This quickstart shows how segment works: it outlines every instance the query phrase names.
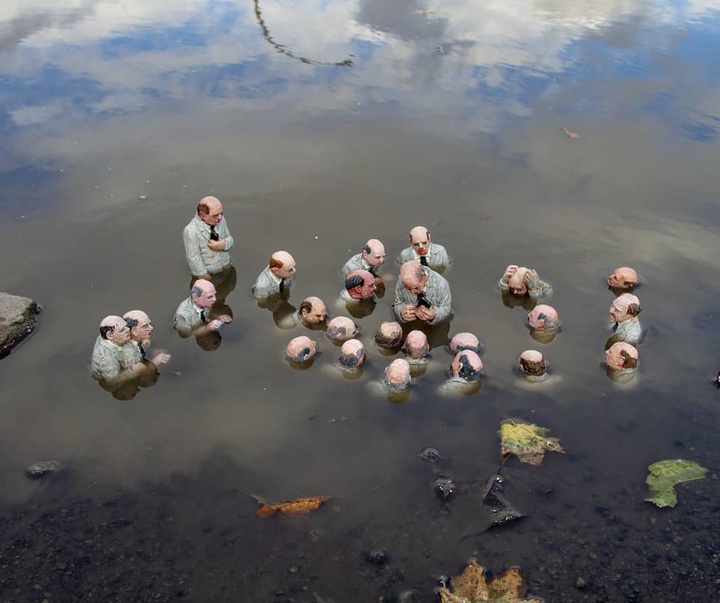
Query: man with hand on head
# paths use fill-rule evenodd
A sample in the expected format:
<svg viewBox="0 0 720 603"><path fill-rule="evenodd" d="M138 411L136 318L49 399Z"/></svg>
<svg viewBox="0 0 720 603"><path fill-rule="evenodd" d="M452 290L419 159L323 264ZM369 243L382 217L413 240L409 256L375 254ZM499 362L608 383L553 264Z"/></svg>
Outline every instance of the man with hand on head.
<svg viewBox="0 0 720 603"><path fill-rule="evenodd" d="M398 263L402 265L404 263L411 260L417 260L423 265L435 270L443 271L449 264L449 258L446 250L444 246L431 242L430 231L423 226L416 226L411 231L409 237L411 246L403 250L398 259Z"/></svg>
<svg viewBox="0 0 720 603"><path fill-rule="evenodd" d="M294 275L296 271L296 263L293 257L286 251L279 250L272 254L268 265L258 276L252 288L253 295L258 300L267 298L278 294L282 294L290 289Z"/></svg>
<svg viewBox="0 0 720 603"><path fill-rule="evenodd" d="M393 310L398 320L402 323L406 323L419 320L428 324L435 325L442 323L450 318L452 311L451 305L452 299L449 285L446 279L436 272L421 265L420 261L410 260L401 265L400 277L397 282Z"/></svg>
<svg viewBox="0 0 720 603"><path fill-rule="evenodd" d="M216 293L214 285L210 281L199 279L192 286L190 296L179 305L174 316L174 327L181 337L186 338L192 335L198 337L220 329L222 325L231 322L232 318L226 314L213 319L209 317L210 309L216 301Z"/></svg>
<svg viewBox="0 0 720 603"><path fill-rule="evenodd" d="M229 231L224 217L222 203L215 197L209 196L204 198L198 203L196 215L185 228L183 232L183 238L187 262L194 277L209 280L211 276L220 274L230 265L230 256L228 252L233 245L234 241Z"/></svg>

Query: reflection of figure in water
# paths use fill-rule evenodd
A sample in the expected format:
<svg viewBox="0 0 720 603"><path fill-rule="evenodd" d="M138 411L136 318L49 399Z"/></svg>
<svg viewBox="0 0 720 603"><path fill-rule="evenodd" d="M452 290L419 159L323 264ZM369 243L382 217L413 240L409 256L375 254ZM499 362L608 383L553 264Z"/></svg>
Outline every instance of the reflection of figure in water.
<svg viewBox="0 0 720 603"><path fill-rule="evenodd" d="M527 295L533 298L543 296L551 290L551 286L547 283L541 280L536 270L515 265L509 265L498 283L498 287L503 291L507 291L517 296L523 296Z"/></svg>
<svg viewBox="0 0 720 603"><path fill-rule="evenodd" d="M406 262L401 266L400 275L396 287L393 309L396 317L402 324L418 320L433 325L439 324L449 319L452 312L451 304L452 300L449 284L446 279L436 272L421 265L419 261L411 260Z"/></svg>
<svg viewBox="0 0 720 603"><path fill-rule="evenodd" d="M482 361L476 352L469 350L465 350L457 353L454 358L451 365L451 377L444 383L439 388L440 393L447 394L459 394L468 395L479 391L482 384L481 380L483 365Z"/></svg>
<svg viewBox="0 0 720 603"><path fill-rule="evenodd" d="M210 196L204 198L198 203L196 215L184 229L183 235L186 257L193 276L197 278L210 279L212 275L218 275L230 265L230 256L228 251L233 245L233 239L229 231L224 217L222 204L217 198Z"/></svg>
<svg viewBox="0 0 720 603"><path fill-rule="evenodd" d="M123 369L124 348L130 341L130 331L124 319L119 316L110 315L106 317L101 321L99 329L100 333L93 348L91 367L93 377L100 382L103 387L111 391L139 376L145 367L141 360Z"/></svg>
<svg viewBox="0 0 720 603"><path fill-rule="evenodd" d="M462 332L453 336L450 342L450 350L455 354L462 351L467 350L473 351L479 355L482 351L482 345L479 340L474 334L467 332Z"/></svg>
<svg viewBox="0 0 720 603"><path fill-rule="evenodd" d="M291 365L307 365L312 362L318 350L316 342L306 336L300 336L291 340L288 344L286 350L286 357Z"/></svg>
<svg viewBox="0 0 720 603"><path fill-rule="evenodd" d="M339 316L334 318L328 323L326 331L326 336L332 341L336 343L340 343L353 338L357 335L358 331L357 326L349 317Z"/></svg>
<svg viewBox="0 0 720 603"><path fill-rule="evenodd" d="M637 273L633 268L627 267L618 267L607 278L608 287L612 290L623 291L632 291L634 287L640 284L641 280Z"/></svg>
<svg viewBox="0 0 720 603"><path fill-rule="evenodd" d="M374 339L375 343L380 350L386 350L395 353L401 346L403 339L403 329L399 322L392 321L383 321L378 327L374 335Z"/></svg>
<svg viewBox="0 0 720 603"><path fill-rule="evenodd" d="M313 329L326 329L327 310L325 304L319 297L311 296L304 299L299 306L298 314L301 322L307 327Z"/></svg>
<svg viewBox="0 0 720 603"><path fill-rule="evenodd" d="M140 310L133 310L125 313L123 317L130 331L131 337L129 342L122 347L123 356L122 363L123 368L129 368L139 362L146 361L155 367L159 367L167 363L171 358L170 354L163 351L158 351L148 358L149 349L151 342L150 338L154 329L148 315L144 312Z"/></svg>
<svg viewBox="0 0 720 603"><path fill-rule="evenodd" d="M219 343L219 334L205 338L209 333L218 331L222 325L231 322L232 318L227 315L221 315L214 318L210 315L212 307L216 300L215 286L209 281L200 279L193 284L189 298L180 303L174 316L174 327L181 337L186 338L192 335L198 338L198 342L204 350L215 349Z"/></svg>
<svg viewBox="0 0 720 603"><path fill-rule="evenodd" d="M632 294L626 293L617 297L613 302L609 311L610 317L614 323L612 328L613 334L610 341L621 341L632 344L636 344L641 340L643 332L638 317L642 310L639 298Z"/></svg>
<svg viewBox="0 0 720 603"><path fill-rule="evenodd" d="M450 262L447 252L444 246L431 242L430 231L423 226L416 226L410 232L409 238L411 246L403 250L398 257L398 264L403 265L406 261L415 260L435 271L442 272L447 268Z"/></svg>
<svg viewBox="0 0 720 603"><path fill-rule="evenodd" d="M358 339L351 339L344 342L341 348L338 363L343 373L355 374L359 373L366 357L363 344Z"/></svg>
<svg viewBox="0 0 720 603"><path fill-rule="evenodd" d="M254 297L259 300L279 294L283 294L290 289L296 269L296 263L293 257L287 251L277 251L272 254L268 265L258 276L252 289Z"/></svg>
<svg viewBox="0 0 720 603"><path fill-rule="evenodd" d="M607 374L610 378L617 382L623 383L632 380L637 370L639 359L639 355L637 349L631 344L624 342L616 342L607 349L605 353L605 362Z"/></svg>
<svg viewBox="0 0 720 603"><path fill-rule="evenodd" d="M557 311L551 306L543 304L538 305L529 312L526 319L526 325L530 331L532 338L541 343L547 343L551 342L559 331L561 327Z"/></svg>

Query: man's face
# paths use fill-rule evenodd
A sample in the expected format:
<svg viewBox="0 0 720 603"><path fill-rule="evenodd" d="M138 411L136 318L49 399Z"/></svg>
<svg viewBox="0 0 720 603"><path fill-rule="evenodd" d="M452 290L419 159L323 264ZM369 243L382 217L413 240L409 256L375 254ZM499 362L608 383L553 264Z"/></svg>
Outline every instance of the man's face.
<svg viewBox="0 0 720 603"><path fill-rule="evenodd" d="M139 324L130 330L132 339L136 341L142 341L150 338L154 328L151 323L149 318L146 314L143 318L138 317L137 319Z"/></svg>
<svg viewBox="0 0 720 603"><path fill-rule="evenodd" d="M616 322L622 322L631 318L627 312L627 306L615 300L612 304L610 310L610 317Z"/></svg>
<svg viewBox="0 0 720 603"><path fill-rule="evenodd" d="M637 274L632 270L626 267L622 267L617 269L609 276L607 281L609 286L616 288L625 289L633 287L637 284Z"/></svg>
<svg viewBox="0 0 720 603"><path fill-rule="evenodd" d="M408 279L403 281L403 284L406 288L410 292L415 295L421 293L425 290L425 286L428 278L427 274L423 273L422 277L418 278L416 275L411 275Z"/></svg>
<svg viewBox="0 0 720 603"><path fill-rule="evenodd" d="M520 268L509 278L508 285L511 292L516 295L524 295L528 293L528 289L525 280L526 275L528 271L526 268Z"/></svg>
<svg viewBox="0 0 720 603"><path fill-rule="evenodd" d="M296 265L294 261L290 261L292 262L287 262L280 267L273 269L274 272L278 278L289 278L293 277L296 271Z"/></svg>
<svg viewBox="0 0 720 603"><path fill-rule="evenodd" d="M126 344L130 339L131 335L130 330L127 326L124 320L122 321L118 321L113 325L114 329L112 333L108 333L107 339L119 346Z"/></svg>
<svg viewBox="0 0 720 603"><path fill-rule="evenodd" d="M199 216L202 221L211 226L217 226L221 222L223 215L223 208L221 202L208 202L208 213L199 212Z"/></svg>
<svg viewBox="0 0 720 603"><path fill-rule="evenodd" d="M385 260L386 255L385 251L384 246L380 245L376 245L375 247L371 247L370 252L362 251L363 258L368 265L374 267L378 267L382 266Z"/></svg>
<svg viewBox="0 0 720 603"><path fill-rule="evenodd" d="M430 239L429 233L425 231L422 233L415 233L410 235L410 241L412 246L416 252L420 255L426 255L429 249Z"/></svg>
<svg viewBox="0 0 720 603"><path fill-rule="evenodd" d="M373 293L376 289L375 281L373 277L365 278L364 282L359 292L362 299L366 299L371 297Z"/></svg>
<svg viewBox="0 0 720 603"><path fill-rule="evenodd" d="M215 303L216 299L216 292L213 286L212 288L205 289L199 297L193 295L193 300L196 305L201 308L209 308Z"/></svg>
<svg viewBox="0 0 720 603"><path fill-rule="evenodd" d="M324 322L327 317L327 311L325 305L320 301L313 301L309 310L302 310L302 317L305 322L311 325L318 325Z"/></svg>

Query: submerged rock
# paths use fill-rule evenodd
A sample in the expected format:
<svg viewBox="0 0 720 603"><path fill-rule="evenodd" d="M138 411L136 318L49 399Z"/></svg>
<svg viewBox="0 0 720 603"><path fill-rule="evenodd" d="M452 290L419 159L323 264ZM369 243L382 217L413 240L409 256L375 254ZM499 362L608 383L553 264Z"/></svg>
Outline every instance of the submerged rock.
<svg viewBox="0 0 720 603"><path fill-rule="evenodd" d="M28 466L25 470L26 476L31 479L38 479L44 477L49 474L63 470L64 466L58 461L53 460L49 461L39 461Z"/></svg>
<svg viewBox="0 0 720 603"><path fill-rule="evenodd" d="M37 322L37 318L40 310L36 302L29 298L0 292L0 358L7 356L13 348L32 332Z"/></svg>

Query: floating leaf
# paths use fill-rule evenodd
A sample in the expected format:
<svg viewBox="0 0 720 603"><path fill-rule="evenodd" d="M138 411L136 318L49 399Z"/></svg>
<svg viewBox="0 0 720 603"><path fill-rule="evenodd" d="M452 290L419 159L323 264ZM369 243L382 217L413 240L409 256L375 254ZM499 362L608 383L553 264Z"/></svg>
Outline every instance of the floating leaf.
<svg viewBox="0 0 720 603"><path fill-rule="evenodd" d="M653 503L659 507L674 507L678 501L673 487L680 483L704 478L708 470L693 461L678 459L657 461L648 467L649 474L645 480L650 490L650 496L644 500Z"/></svg>
<svg viewBox="0 0 720 603"><path fill-rule="evenodd" d="M545 452L552 451L565 453L558 438L550 438L545 435L549 430L537 425L514 420L507 420L502 423L500 432L501 440L501 454L504 458L514 453L521 461L534 465L540 465L544 457Z"/></svg>
<svg viewBox="0 0 720 603"><path fill-rule="evenodd" d="M528 589L520 568L511 568L487 582L485 575L485 569L473 560L461 574L452 578L451 582L452 592L444 585L438 592L442 603L543 603L539 598L524 599Z"/></svg>
<svg viewBox="0 0 720 603"><path fill-rule="evenodd" d="M302 515L307 514L319 508L322 504L330 499L336 497L330 496L314 496L285 502L275 503L264 503L256 498L262 505L257 511L258 517L264 518L273 516L278 513L285 515Z"/></svg>

